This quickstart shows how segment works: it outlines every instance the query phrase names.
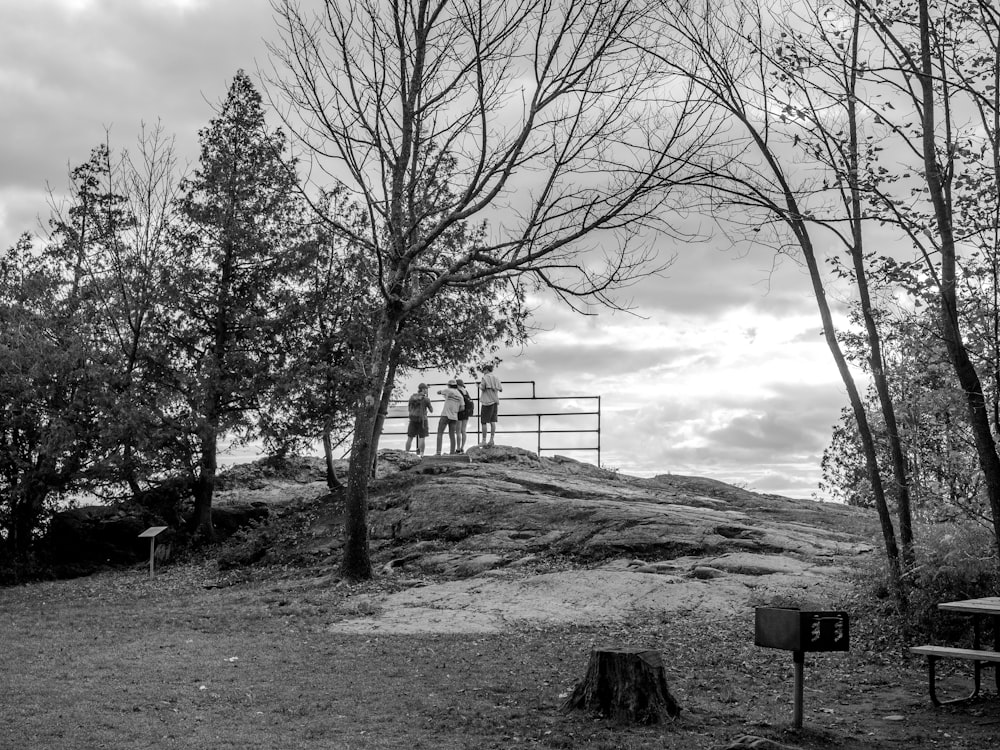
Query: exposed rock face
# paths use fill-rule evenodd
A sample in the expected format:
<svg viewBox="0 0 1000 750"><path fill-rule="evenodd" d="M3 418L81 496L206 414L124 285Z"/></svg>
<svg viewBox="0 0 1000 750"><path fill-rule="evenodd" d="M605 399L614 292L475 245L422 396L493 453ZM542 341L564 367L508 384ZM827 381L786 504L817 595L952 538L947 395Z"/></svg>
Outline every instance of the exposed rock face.
<svg viewBox="0 0 1000 750"><path fill-rule="evenodd" d="M813 559L851 554L870 549L851 534L824 529L823 516L855 510L813 502L758 495L728 487L729 498L703 496L686 489L682 478L644 480L604 471L564 459L524 458L513 448L495 452L509 458L482 462L493 450L473 449L471 464L457 464L448 471L373 498L372 538L398 544L433 539L450 542L450 552L492 553L509 562L533 553L566 555L589 563L626 556L660 561L740 552L761 555L797 555ZM801 522L811 516L813 523Z"/></svg>
<svg viewBox="0 0 1000 750"><path fill-rule="evenodd" d="M835 608L859 558L873 550L865 540L877 525L869 512L839 505L757 494L706 479L667 475L646 479L624 476L563 457L543 458L522 449L499 447L469 450L468 460L420 460L399 451L383 451L369 501L372 551L380 575L396 579L395 593L369 595L344 605L351 617L330 624L333 630L355 632L495 632L517 622L585 623L624 620L639 611L664 619L700 610L745 616L756 603ZM323 462L309 460L280 467L251 465L232 472L215 498L215 522L222 535L255 520L260 527L220 553L220 569L296 559L337 570L343 527L343 504L326 489ZM117 544L138 562L149 550L134 538L156 519L116 515L115 508L80 509L73 525L69 515L53 525L68 554L94 553L91 559L110 560L111 541L94 536L97 525L115 529Z"/></svg>
<svg viewBox="0 0 1000 750"><path fill-rule="evenodd" d="M321 459L310 457L267 457L250 463L232 466L219 474L216 479L215 490L221 492L235 488L252 489L261 489L277 479L286 484L290 482L303 483L325 481L325 467Z"/></svg>
<svg viewBox="0 0 1000 750"><path fill-rule="evenodd" d="M418 465L409 471L412 480L391 482L372 496L370 520L373 544L399 553L384 568L390 574L452 578L392 594L379 604L379 615L335 623L334 630L355 632L440 630L495 631L515 621L606 622L643 610L663 615L704 608L719 612L745 612L752 599L825 607L838 596L855 560L873 549L852 530L866 530L871 520L860 509L753 493L710 480L673 476L644 479L619 475L561 457L543 458L517 448L471 449L472 463Z"/></svg>

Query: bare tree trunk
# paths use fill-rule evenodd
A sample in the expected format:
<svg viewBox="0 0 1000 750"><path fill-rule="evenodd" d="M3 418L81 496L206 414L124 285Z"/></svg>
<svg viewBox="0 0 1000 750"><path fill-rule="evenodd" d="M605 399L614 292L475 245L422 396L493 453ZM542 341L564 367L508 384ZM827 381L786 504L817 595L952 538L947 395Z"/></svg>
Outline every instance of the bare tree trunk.
<svg viewBox="0 0 1000 750"><path fill-rule="evenodd" d="M376 333L369 375L369 386L365 395L359 404L356 412L347 481L345 523L345 542L341 570L343 576L352 580L370 579L373 574L369 552L367 516L368 490L375 447L376 427L383 393L390 364L394 335L397 325L387 310Z"/></svg>
<svg viewBox="0 0 1000 750"><path fill-rule="evenodd" d="M941 324L946 347L961 388L964 392L979 461L983 475L992 514L997 547L1000 553L1000 458L990 426L990 417L980 379L963 340L960 326L957 300L956 253L952 209L946 183L938 162L935 133L936 113L933 67L932 63L929 0L919 0L920 52L920 81L923 132L922 147L926 183L934 211L936 226L940 241L941 269Z"/></svg>
<svg viewBox="0 0 1000 750"><path fill-rule="evenodd" d="M13 488L12 493L13 498L12 517L10 527L11 532L10 545L14 557L18 560L26 560L31 550L33 535L38 525L48 491L44 484L29 478L18 487Z"/></svg>
<svg viewBox="0 0 1000 750"><path fill-rule="evenodd" d="M860 303L869 345L869 362L885 425L894 480L901 549L902 565L908 569L914 562L912 523L908 470L899 432L897 419L885 369L880 336L873 309L863 249L862 212L861 191L859 185L859 132L856 90L858 67L858 51L860 24L860 12L855 10L852 40L851 65L849 70L847 111L848 121L848 162L852 242L851 251ZM871 470L871 460L865 452Z"/></svg>
<svg viewBox="0 0 1000 750"><path fill-rule="evenodd" d="M122 453L123 471L125 479L133 498L137 498L142 492L142 488L139 482L136 469L134 457L135 454L133 442L130 438L126 438L126 442L122 446Z"/></svg>
<svg viewBox="0 0 1000 750"><path fill-rule="evenodd" d="M378 447L383 430L394 387L396 373L398 368L402 346L402 340L398 337L399 331L397 329L397 337L393 345L389 366L379 405L379 409L376 420L372 438L374 447L373 451L374 455L371 472L373 479L376 475L378 458Z"/></svg>
<svg viewBox="0 0 1000 750"><path fill-rule="evenodd" d="M882 480L877 451L864 403L836 335L836 329L825 291L821 271L811 237L798 205L795 195L773 153L759 132L748 121L743 120L780 186L786 206L781 215L793 231L805 259L823 327L824 336L845 387L857 425L876 508L880 522L893 593L901 611L905 611L907 598L903 584L901 558Z"/></svg>
<svg viewBox="0 0 1000 750"><path fill-rule="evenodd" d="M217 467L217 434L213 423L202 428L200 439L200 457L198 474L193 485L194 511L189 523L189 529L197 542L211 542L216 538L212 519L212 507Z"/></svg>
<svg viewBox="0 0 1000 750"><path fill-rule="evenodd" d="M826 297L819 266L809 236L799 236L824 328L824 335L846 389L858 429L869 478L881 527L891 582L897 602L901 609L905 609L906 597L902 582L902 571L899 551L878 464L876 448L864 404L836 336L832 315Z"/></svg>
<svg viewBox="0 0 1000 750"><path fill-rule="evenodd" d="M370 402L360 405L355 418L355 429L347 478L345 521L345 543L340 572L349 580L363 580L373 577L369 550L367 518L368 488L373 450L372 437L377 411L377 402L372 398Z"/></svg>
<svg viewBox="0 0 1000 750"><path fill-rule="evenodd" d="M322 437L326 470L326 480L328 488L332 491L343 490L344 486L337 477L334 467L332 435L330 429L324 429Z"/></svg>

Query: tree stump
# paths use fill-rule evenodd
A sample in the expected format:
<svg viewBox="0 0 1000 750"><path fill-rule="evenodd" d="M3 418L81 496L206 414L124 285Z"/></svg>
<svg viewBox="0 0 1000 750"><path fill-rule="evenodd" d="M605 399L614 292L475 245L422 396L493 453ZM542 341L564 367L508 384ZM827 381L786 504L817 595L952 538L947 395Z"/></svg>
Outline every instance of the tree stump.
<svg viewBox="0 0 1000 750"><path fill-rule="evenodd" d="M657 651L637 648L604 648L592 650L586 675L566 701L562 710L581 709L594 710L602 715L623 723L655 724L679 716L680 707L670 693L666 682L661 656Z"/></svg>

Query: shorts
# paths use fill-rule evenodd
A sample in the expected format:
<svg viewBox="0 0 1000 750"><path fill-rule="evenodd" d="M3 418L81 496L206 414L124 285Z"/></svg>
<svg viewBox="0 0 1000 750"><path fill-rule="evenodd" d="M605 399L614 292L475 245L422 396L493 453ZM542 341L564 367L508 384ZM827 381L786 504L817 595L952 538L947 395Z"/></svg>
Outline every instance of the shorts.
<svg viewBox="0 0 1000 750"><path fill-rule="evenodd" d="M410 418L407 430L407 437L412 438L428 438L429 430L428 420L425 418Z"/></svg>
<svg viewBox="0 0 1000 750"><path fill-rule="evenodd" d="M457 418L459 422L467 421L470 415L467 411L463 410L459 412Z"/></svg>
<svg viewBox="0 0 1000 750"><path fill-rule="evenodd" d="M482 424L486 424L496 422L498 421L498 404L481 405L481 406L480 420Z"/></svg>

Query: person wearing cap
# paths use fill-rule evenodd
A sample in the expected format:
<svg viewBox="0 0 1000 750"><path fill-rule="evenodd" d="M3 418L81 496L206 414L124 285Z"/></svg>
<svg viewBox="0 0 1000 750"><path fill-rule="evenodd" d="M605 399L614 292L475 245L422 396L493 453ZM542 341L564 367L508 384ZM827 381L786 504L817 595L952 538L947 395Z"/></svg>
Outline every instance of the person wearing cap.
<svg viewBox="0 0 1000 750"><path fill-rule="evenodd" d="M493 373L493 365L486 364L482 366L483 374L479 384L480 392L480 418L483 429L483 447L493 447L496 429L498 418L499 394L503 389L502 384L498 376ZM489 437L485 434L489 428Z"/></svg>
<svg viewBox="0 0 1000 750"><path fill-rule="evenodd" d="M446 388L437 391L438 395L445 396L445 401L438 425L436 455L441 455L444 429L448 428L450 443L450 454L456 454L456 446L458 416L464 402L461 392L457 388L457 383L456 379L450 379Z"/></svg>
<svg viewBox="0 0 1000 750"><path fill-rule="evenodd" d="M457 438L458 442L457 454L464 453L467 436L467 427L469 419L473 416L475 405L462 379L456 377L456 388L462 394L463 400L463 404L458 414Z"/></svg>
<svg viewBox="0 0 1000 750"><path fill-rule="evenodd" d="M407 430L406 452L410 451L412 440L416 438L418 456L424 456L425 442L429 433L428 414L433 412L433 407L428 395L428 385L420 382L417 392L411 395L408 401L409 424Z"/></svg>

